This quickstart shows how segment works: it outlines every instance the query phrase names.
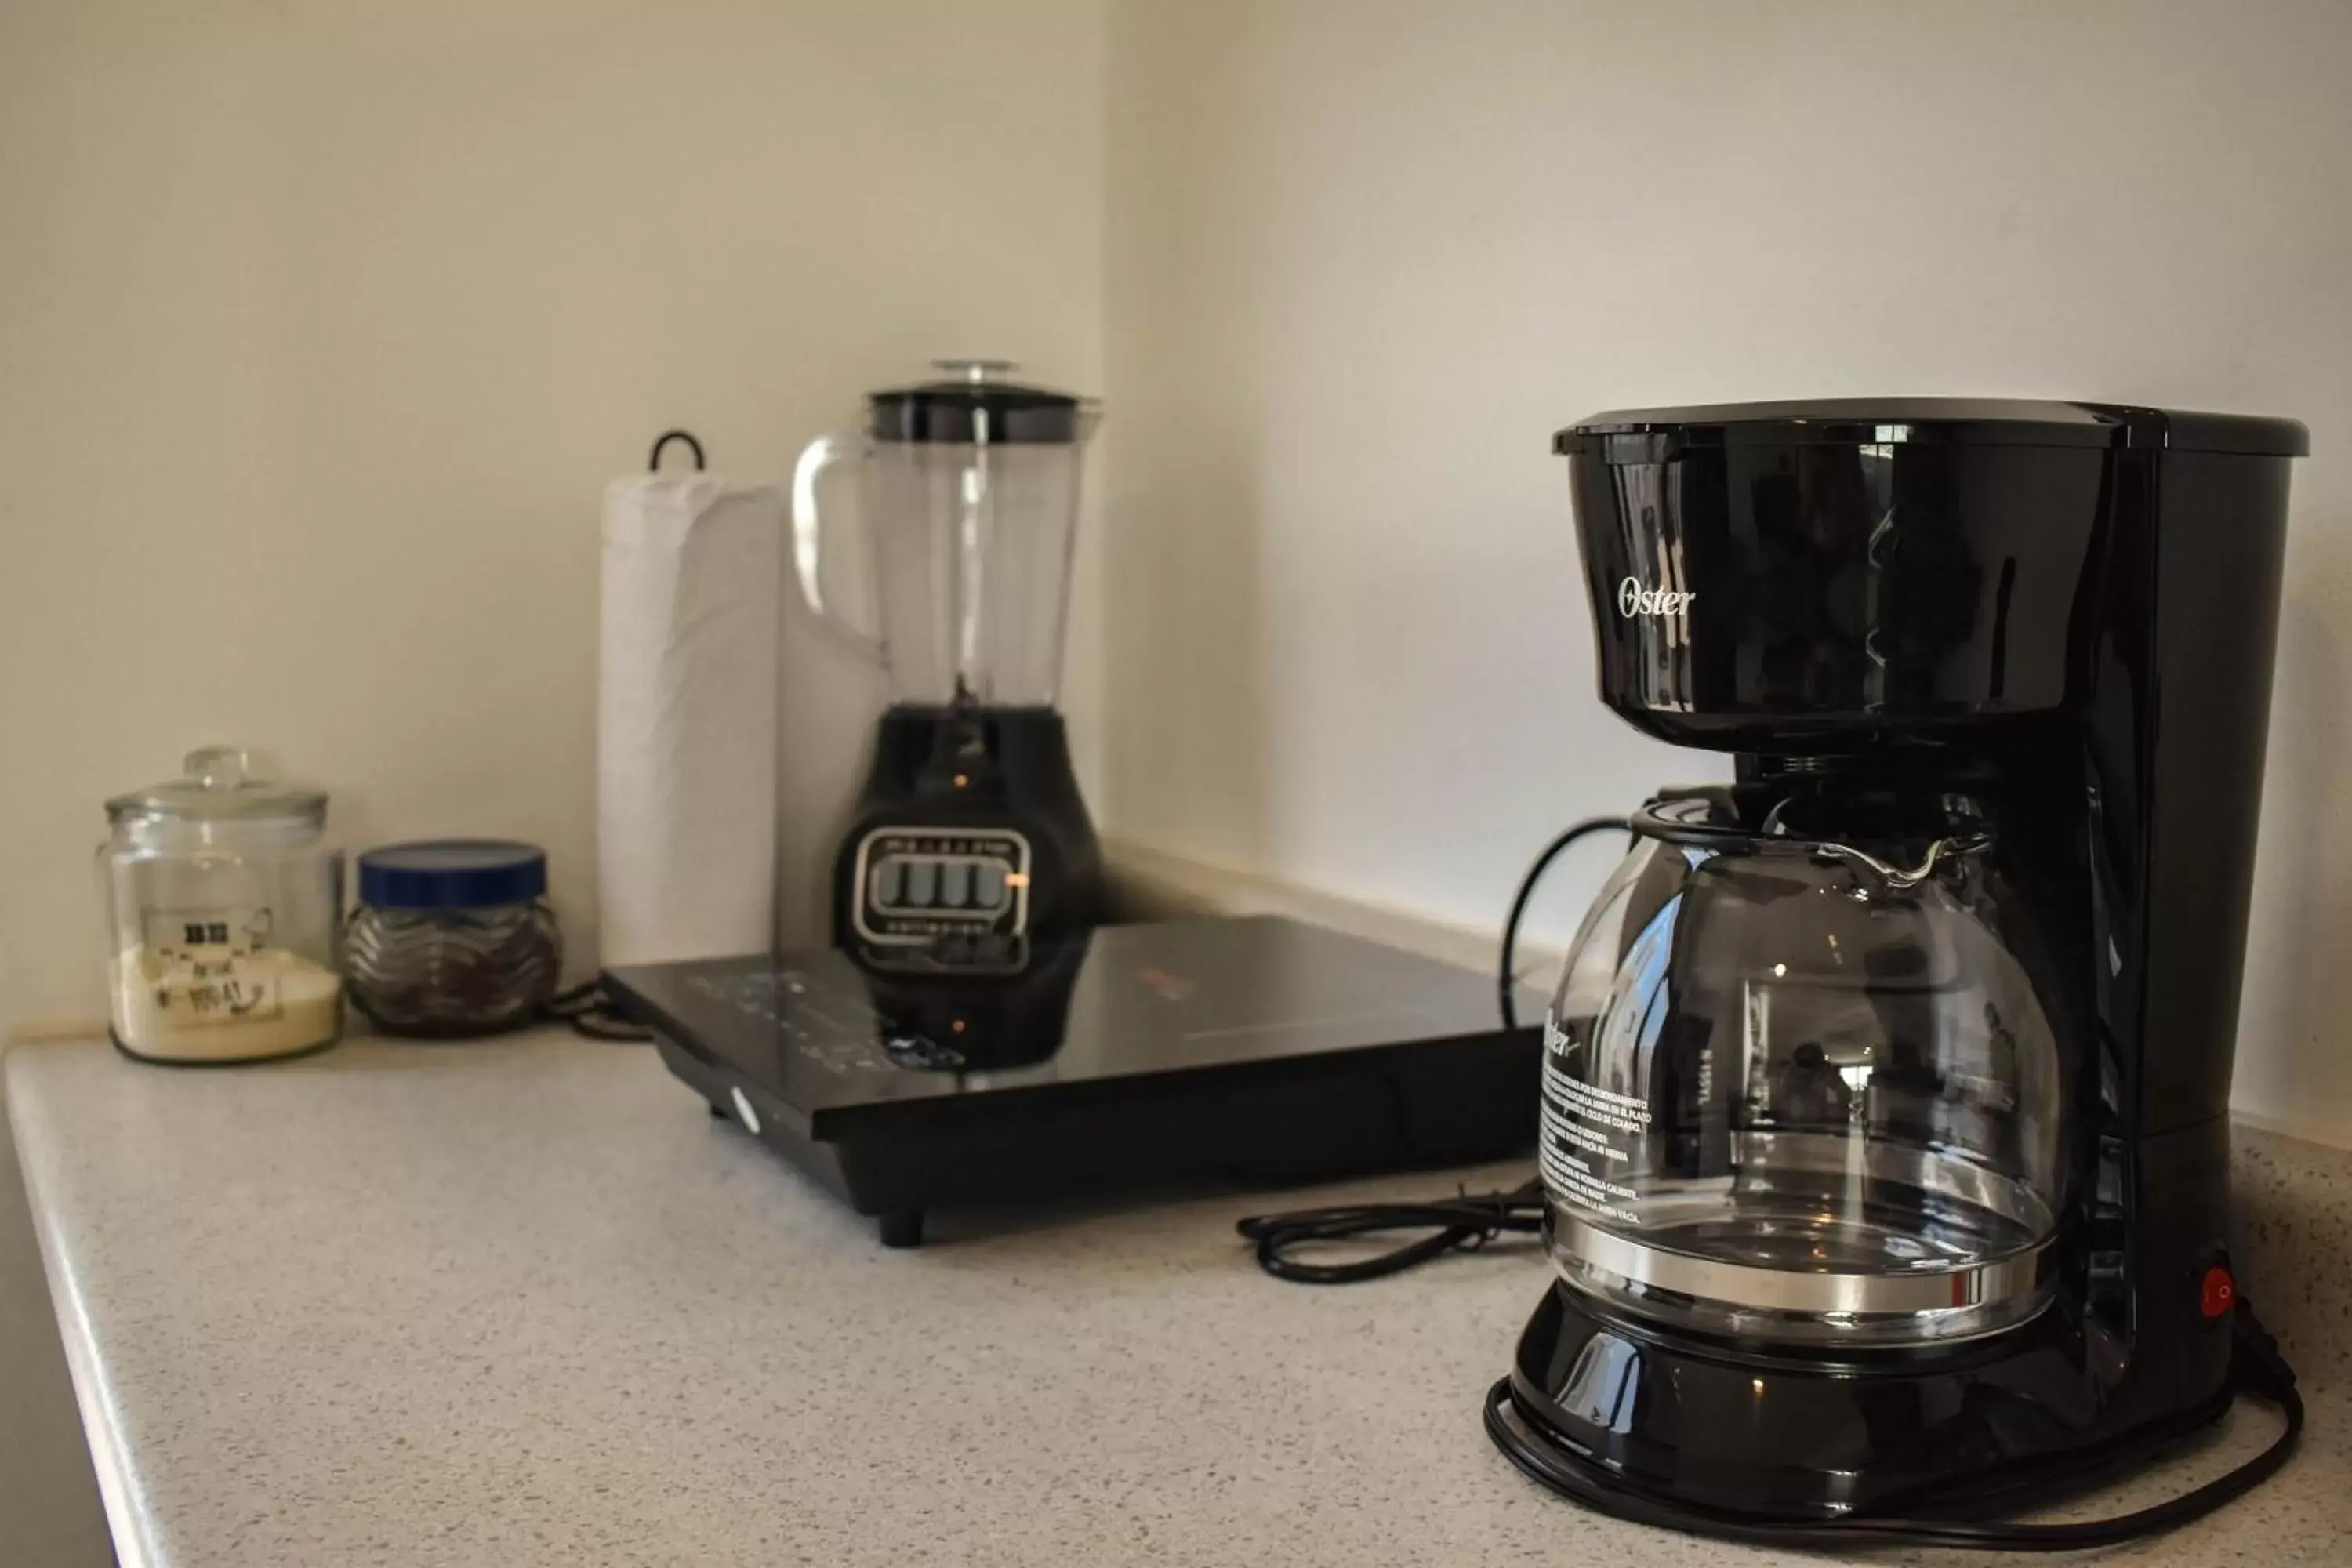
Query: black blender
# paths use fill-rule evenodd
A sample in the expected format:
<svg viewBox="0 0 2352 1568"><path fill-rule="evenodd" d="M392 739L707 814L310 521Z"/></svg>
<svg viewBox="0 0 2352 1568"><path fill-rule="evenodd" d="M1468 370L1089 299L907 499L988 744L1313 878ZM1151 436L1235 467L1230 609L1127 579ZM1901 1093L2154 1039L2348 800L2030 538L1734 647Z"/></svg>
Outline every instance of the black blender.
<svg viewBox="0 0 2352 1568"><path fill-rule="evenodd" d="M1173 1179L1289 1183L1382 1168L1461 1163L1525 1148L1539 1047L1534 1029L1496 1026L1487 983L1450 965L1276 916L1202 917L1106 924L1098 850L1055 707L1085 447L1097 416L1090 401L1003 379L1003 363L949 362L942 380L869 395L863 427L817 440L800 458L793 486L795 569L811 609L887 669L890 692L869 777L836 858L833 946L606 971L616 1008L652 1032L665 1065L709 1104L877 1224L885 1246L918 1245L932 1210ZM825 468L855 462L879 619L874 633L835 616L829 602L816 487Z"/></svg>
<svg viewBox="0 0 2352 1568"><path fill-rule="evenodd" d="M2083 404L1884 400L1608 413L1563 432L1606 705L1647 734L1736 756L1733 785L1662 793L1632 818L1634 847L1584 921L1547 1021L1539 1149L1552 1283L1486 1409L1489 1435L1529 1475L1586 1504L1635 1520L1755 1541L1823 1547L1899 1542L2042 1549L2098 1546L2194 1518L2283 1463L2300 1423L2291 1372L2238 1298L2231 1264L2228 1098L2263 767L2290 468L2307 438L2294 422ZM2118 1521L2011 1525L1999 1516L2100 1480L2216 1418L2243 1391L2287 1411L2283 1438L2222 1480Z"/></svg>
<svg viewBox="0 0 2352 1568"><path fill-rule="evenodd" d="M941 379L869 394L863 427L813 441L796 464L792 501L795 573L809 608L887 670L889 706L880 719L873 763L835 866L832 933L836 945L874 953L920 948L929 968L965 959L983 969L1018 963L1021 944L1085 930L1101 917L1099 848L1074 773L1063 720L1056 707L1086 444L1099 415L1091 400L1003 379L1009 363L936 361ZM864 479L862 516L880 626L873 632L846 621L829 602L816 485L826 468L855 460Z"/></svg>

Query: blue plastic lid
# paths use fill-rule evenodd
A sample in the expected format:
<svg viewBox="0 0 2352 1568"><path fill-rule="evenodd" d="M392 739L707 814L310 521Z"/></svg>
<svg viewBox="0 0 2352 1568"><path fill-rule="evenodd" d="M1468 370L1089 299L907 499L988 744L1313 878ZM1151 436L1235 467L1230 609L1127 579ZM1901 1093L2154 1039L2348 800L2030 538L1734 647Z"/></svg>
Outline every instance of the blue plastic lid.
<svg viewBox="0 0 2352 1568"><path fill-rule="evenodd" d="M546 854L540 847L521 842L476 839L452 839L396 844L368 850L358 858L358 888L361 903L382 909L419 910L474 909L526 903L543 897L547 887Z"/></svg>

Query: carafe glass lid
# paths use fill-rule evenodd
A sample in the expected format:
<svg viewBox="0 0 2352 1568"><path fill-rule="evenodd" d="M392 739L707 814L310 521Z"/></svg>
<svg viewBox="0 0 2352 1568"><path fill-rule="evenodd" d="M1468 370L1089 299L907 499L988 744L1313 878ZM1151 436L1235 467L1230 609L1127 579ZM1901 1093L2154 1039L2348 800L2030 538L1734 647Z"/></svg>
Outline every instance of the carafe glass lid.
<svg viewBox="0 0 2352 1568"><path fill-rule="evenodd" d="M1089 432L1097 405L1075 395L1003 379L1018 366L1007 361L948 359L932 362L941 378L868 395L871 437L877 441L974 445L1075 445Z"/></svg>

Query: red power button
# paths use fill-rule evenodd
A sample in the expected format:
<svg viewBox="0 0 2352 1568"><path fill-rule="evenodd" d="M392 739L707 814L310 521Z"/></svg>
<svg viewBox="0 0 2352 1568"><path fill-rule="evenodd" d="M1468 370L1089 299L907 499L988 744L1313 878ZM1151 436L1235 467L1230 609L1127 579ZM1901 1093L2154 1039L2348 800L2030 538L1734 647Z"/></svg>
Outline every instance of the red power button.
<svg viewBox="0 0 2352 1568"><path fill-rule="evenodd" d="M2200 1310L2204 1318L2210 1320L2221 1318L2232 1310L2235 1293L2233 1278L2226 1267L2216 1264L2206 1270L2200 1279Z"/></svg>

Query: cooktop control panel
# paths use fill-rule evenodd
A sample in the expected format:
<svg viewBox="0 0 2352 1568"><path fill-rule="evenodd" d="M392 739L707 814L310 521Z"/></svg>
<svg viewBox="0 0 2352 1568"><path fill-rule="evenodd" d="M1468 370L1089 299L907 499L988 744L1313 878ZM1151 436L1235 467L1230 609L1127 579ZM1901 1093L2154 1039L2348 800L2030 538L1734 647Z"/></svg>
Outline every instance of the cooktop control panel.
<svg viewBox="0 0 2352 1568"><path fill-rule="evenodd" d="M876 1009L868 985L829 979L822 973L798 968L762 967L737 969L713 967L688 976L684 985L697 1002L769 1031L779 1048L792 1050L809 1069L840 1079L866 1073L893 1073L907 1068L950 1071L964 1065L960 1054Z"/></svg>
<svg viewBox="0 0 2352 1568"><path fill-rule="evenodd" d="M852 926L862 940L879 944L925 945L943 937L1018 937L1026 931L1031 852L1026 837L1012 830L886 826L868 832L858 846Z"/></svg>

